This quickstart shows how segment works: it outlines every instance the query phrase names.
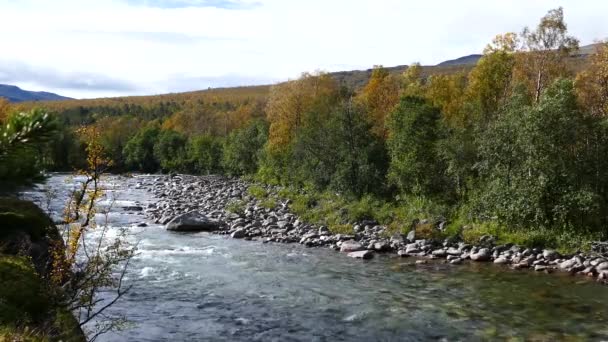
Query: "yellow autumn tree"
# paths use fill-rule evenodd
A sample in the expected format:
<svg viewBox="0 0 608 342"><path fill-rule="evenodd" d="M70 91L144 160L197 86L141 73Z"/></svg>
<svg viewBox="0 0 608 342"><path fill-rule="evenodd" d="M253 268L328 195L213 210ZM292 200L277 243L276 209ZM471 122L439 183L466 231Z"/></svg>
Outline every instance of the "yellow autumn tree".
<svg viewBox="0 0 608 342"><path fill-rule="evenodd" d="M549 11L540 21L537 27L533 30L526 27L521 34L523 46L517 55L514 72L514 76L517 82L526 85L536 104L539 100L542 93L554 80L568 74L565 61L573 51L578 50L578 39L568 35L567 25L564 20L563 8L560 7Z"/></svg>
<svg viewBox="0 0 608 342"><path fill-rule="evenodd" d="M266 113L270 126L268 145L269 151L280 151L287 147L294 139L298 131L306 122L307 116L313 113L317 115L329 115L337 99L338 87L335 81L327 73L318 73L314 74L304 73L299 79L279 84L272 87L266 107Z"/></svg>
<svg viewBox="0 0 608 342"><path fill-rule="evenodd" d="M369 82L358 96L357 102L363 105L367 112L368 117L372 124L372 129L373 133L380 137L387 138L387 130L385 126L385 120L387 116L395 107L399 100L400 87L398 79L389 73L386 69L381 66L374 66Z"/></svg>
<svg viewBox="0 0 608 342"><path fill-rule="evenodd" d="M575 84L578 97L580 104L589 112L594 115L603 117L608 116L608 41L597 44L595 53L590 58L591 63L588 69L582 72L577 76Z"/></svg>
<svg viewBox="0 0 608 342"><path fill-rule="evenodd" d="M493 40L484 50L484 54L475 67L469 74L469 82L466 91L466 96L467 102L472 104L479 120L486 122L491 119L505 99L509 98L513 69L515 62L515 57L514 53L519 39L515 33L505 33L507 34L497 35Z"/></svg>
<svg viewBox="0 0 608 342"><path fill-rule="evenodd" d="M425 86L422 71L422 67L420 63L412 63L404 72L402 76L402 85L401 96L407 96L424 97L425 91Z"/></svg>
<svg viewBox="0 0 608 342"><path fill-rule="evenodd" d="M465 92L467 82L467 78L465 72L460 72L450 75L434 75L429 78L426 94L427 99L436 107L441 109L443 116L447 123L455 127L463 126L465 122L464 112Z"/></svg>
<svg viewBox="0 0 608 342"><path fill-rule="evenodd" d="M10 104L5 98L1 97L0 98L0 124L4 123L7 118L10 111Z"/></svg>

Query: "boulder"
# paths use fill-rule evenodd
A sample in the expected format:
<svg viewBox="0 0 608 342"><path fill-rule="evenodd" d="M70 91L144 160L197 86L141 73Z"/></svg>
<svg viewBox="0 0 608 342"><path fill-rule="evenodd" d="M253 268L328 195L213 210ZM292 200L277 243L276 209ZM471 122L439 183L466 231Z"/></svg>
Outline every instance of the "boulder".
<svg viewBox="0 0 608 342"><path fill-rule="evenodd" d="M407 234L406 239L411 243L415 241L416 233L415 235L415 230L412 230Z"/></svg>
<svg viewBox="0 0 608 342"><path fill-rule="evenodd" d="M556 259L560 257L559 253L554 250L546 249L543 252L543 258L547 260L552 260Z"/></svg>
<svg viewBox="0 0 608 342"><path fill-rule="evenodd" d="M502 256L499 257L494 260L495 265L496 264L506 264L510 261L508 259Z"/></svg>
<svg viewBox="0 0 608 342"><path fill-rule="evenodd" d="M340 250L342 252L354 252L363 250L363 246L359 243L355 241L351 240L347 241L345 241L341 243Z"/></svg>
<svg viewBox="0 0 608 342"><path fill-rule="evenodd" d="M219 230L221 226L220 222L216 220L213 220L197 211L193 211L178 216L174 218L166 224L166 229L171 231L190 232L195 232L206 231L210 232Z"/></svg>
<svg viewBox="0 0 608 342"><path fill-rule="evenodd" d="M243 229L236 229L231 235L232 238L238 239L245 238L246 236L246 231Z"/></svg>
<svg viewBox="0 0 608 342"><path fill-rule="evenodd" d="M564 261L563 262L559 264L559 268L563 270L567 270L570 269L576 265L576 260L572 259Z"/></svg>
<svg viewBox="0 0 608 342"><path fill-rule="evenodd" d="M406 247L406 251L405 252L409 254L418 253L422 252L421 251L418 245L419 244L413 243L412 244L408 244Z"/></svg>
<svg viewBox="0 0 608 342"><path fill-rule="evenodd" d="M603 271L608 271L608 262L602 262L596 266L596 269L598 272Z"/></svg>
<svg viewBox="0 0 608 342"><path fill-rule="evenodd" d="M374 252L370 250L363 250L361 251L357 251L348 253L348 256L352 258L361 259L369 259L373 258L374 254Z"/></svg>
<svg viewBox="0 0 608 342"><path fill-rule="evenodd" d="M490 253L489 249L485 248L481 248L477 253L473 253L470 255L470 259L474 261L480 261L478 262L486 261L490 260Z"/></svg>

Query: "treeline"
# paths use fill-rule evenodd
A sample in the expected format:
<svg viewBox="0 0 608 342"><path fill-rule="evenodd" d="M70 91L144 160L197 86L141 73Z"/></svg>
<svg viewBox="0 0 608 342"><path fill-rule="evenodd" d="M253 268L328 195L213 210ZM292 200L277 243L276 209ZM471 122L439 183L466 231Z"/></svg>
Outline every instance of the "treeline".
<svg viewBox="0 0 608 342"><path fill-rule="evenodd" d="M380 66L374 68L371 78L363 89L355 90L345 87L327 74L305 74L299 79L273 86L268 95L241 97L237 100L180 103L175 112L149 116L100 114L87 123L100 128L102 141L115 163L116 171L215 173L255 177L264 182L285 184L314 191L330 191L350 199L372 198L405 206L413 202L442 209L437 214L462 223L490 223L516 231L544 231L567 236L572 233L597 238L607 238L608 200L608 44L601 42L584 70L575 75L568 66L569 57L578 50L578 39L569 36L561 8L549 11L535 28L499 35L488 45L477 65L468 72L426 76L418 64L411 65L402 75L393 75ZM60 146L54 161L66 158L65 146ZM72 165L73 161L64 160L56 165ZM78 141L65 137L64 142Z"/></svg>

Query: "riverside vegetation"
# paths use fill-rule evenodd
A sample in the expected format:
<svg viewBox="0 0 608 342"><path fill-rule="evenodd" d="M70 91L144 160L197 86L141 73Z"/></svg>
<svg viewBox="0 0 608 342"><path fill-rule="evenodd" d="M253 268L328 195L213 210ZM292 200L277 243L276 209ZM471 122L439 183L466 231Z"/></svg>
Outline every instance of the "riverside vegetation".
<svg viewBox="0 0 608 342"><path fill-rule="evenodd" d="M578 41L568 33L561 8L549 11L535 28L499 35L489 44L475 68L444 74L427 75L419 64L413 64L401 75L392 74L380 66L374 68L368 83L363 88L348 88L326 73L303 74L301 78L270 87L254 87L142 98L128 98L45 103L46 111L32 108L40 103L21 105L0 104L0 119L8 133L24 125L28 118L42 116L57 130L50 138L1 161L0 174L5 187L37 177L41 170L62 170L87 167L86 149L90 142L76 133L83 125L99 133L95 139L113 162L107 172L172 172L240 176L263 184L249 188L250 195L257 198L261 207L276 208L278 199L290 201L289 209L306 221L326 228L329 233L356 236L367 226L386 238L416 230L416 239L443 241L447 238L466 243L516 244L528 248L518 252L506 247L497 254L525 258L534 267L531 255L555 262L557 253L545 256L540 248L552 248L563 254L592 250L593 242L607 240L608 200L608 130L608 43L597 43L595 52L577 73L566 61L577 53ZM577 260L570 266L596 266L598 259ZM247 203L226 203L235 212L248 209Z"/></svg>
<svg viewBox="0 0 608 342"><path fill-rule="evenodd" d="M584 68L575 75L566 62L577 50L578 40L568 35L561 8L549 11L536 28L497 36L487 47L482 58L470 72L427 76L416 63L398 77L377 66L363 89L347 89L326 73L304 74L300 79L273 86L266 95L261 87L154 97L62 102L48 104L62 133L38 159L33 156L1 170L5 180L16 170L35 170L34 163L56 170L82 165L81 142L71 130L76 123L98 128L100 141L114 163L110 171L173 172L196 174L221 174L254 178L262 183L290 185L294 202L335 231L348 230L347 222L357 219L373 219L395 230L408 230L413 220L448 221L443 232L471 237L491 234L501 241L531 246L549 246L566 252L590 248L590 242L607 239L607 189L606 176L608 93L608 44L600 42Z"/></svg>

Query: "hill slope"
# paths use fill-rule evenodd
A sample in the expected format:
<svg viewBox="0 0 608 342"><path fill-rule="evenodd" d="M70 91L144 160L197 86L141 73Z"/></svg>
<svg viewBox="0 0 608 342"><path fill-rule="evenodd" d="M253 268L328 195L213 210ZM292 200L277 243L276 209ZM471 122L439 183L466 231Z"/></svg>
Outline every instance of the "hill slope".
<svg viewBox="0 0 608 342"><path fill-rule="evenodd" d="M42 103L52 109L62 108L106 106L123 106L127 104L136 104L140 105L174 101L180 103L196 100L218 102L224 102L256 100L264 100L269 93L270 85L261 85L257 86L251 86L213 89L171 94L93 99L83 100L57 101ZM423 77L440 74L452 74L460 72L469 72L476 64L482 55L473 54L441 62L436 65L422 66ZM342 85L355 89L360 89L365 86L372 74L372 69L357 70L333 72L329 74ZM587 66L589 55L595 51L596 43L580 47L579 51L573 53L567 62L570 70L574 73L581 71ZM392 74L399 75L407 69L408 64L385 68ZM41 104L31 102L25 104L25 108ZM0 84L0 96L2 96L2 89ZM46 101L41 99L28 101ZM59 99L67 100L69 99L60 97Z"/></svg>
<svg viewBox="0 0 608 342"><path fill-rule="evenodd" d="M72 99L67 97L61 96L53 93L47 92L40 92L30 91L24 90L14 85L10 85L0 84L0 96L5 98L11 102L38 101L52 101L65 100Z"/></svg>

